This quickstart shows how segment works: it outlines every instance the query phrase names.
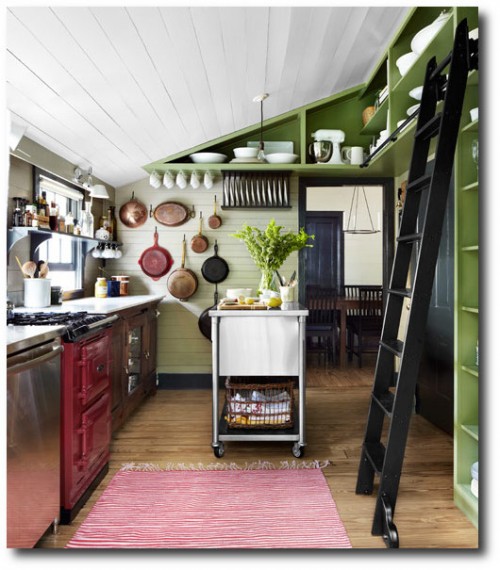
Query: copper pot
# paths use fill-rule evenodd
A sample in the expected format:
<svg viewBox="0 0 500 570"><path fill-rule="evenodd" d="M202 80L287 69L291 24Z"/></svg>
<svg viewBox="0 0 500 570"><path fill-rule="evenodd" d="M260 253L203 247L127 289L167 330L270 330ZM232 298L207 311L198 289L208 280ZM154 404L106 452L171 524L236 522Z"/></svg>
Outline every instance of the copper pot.
<svg viewBox="0 0 500 570"><path fill-rule="evenodd" d="M129 228L136 228L142 226L148 218L148 212L146 206L138 200L134 198L134 192L132 192L132 197L130 201L122 205L119 212L119 216L122 223Z"/></svg>
<svg viewBox="0 0 500 570"><path fill-rule="evenodd" d="M172 296L182 301L187 301L196 291L198 287L198 280L196 274L189 269L185 268L185 254L186 242L185 235L182 244L182 256L181 267L173 271L169 276L167 282L167 286L168 290Z"/></svg>
<svg viewBox="0 0 500 570"><path fill-rule="evenodd" d="M199 233L192 238L191 243L191 249L196 253L201 253L205 252L208 248L209 243L207 238L202 234L202 212L200 212L199 225Z"/></svg>

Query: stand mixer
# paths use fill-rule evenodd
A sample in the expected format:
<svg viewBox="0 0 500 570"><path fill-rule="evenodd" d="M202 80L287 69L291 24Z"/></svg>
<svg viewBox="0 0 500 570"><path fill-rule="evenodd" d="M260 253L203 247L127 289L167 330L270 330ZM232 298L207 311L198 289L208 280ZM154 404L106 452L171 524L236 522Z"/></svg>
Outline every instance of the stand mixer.
<svg viewBox="0 0 500 570"><path fill-rule="evenodd" d="M327 163L330 164L344 164L341 157L341 150L340 143L343 143L345 139L345 132L341 130L329 129L320 129L311 134L316 141L329 141L332 146L332 153L330 158Z"/></svg>

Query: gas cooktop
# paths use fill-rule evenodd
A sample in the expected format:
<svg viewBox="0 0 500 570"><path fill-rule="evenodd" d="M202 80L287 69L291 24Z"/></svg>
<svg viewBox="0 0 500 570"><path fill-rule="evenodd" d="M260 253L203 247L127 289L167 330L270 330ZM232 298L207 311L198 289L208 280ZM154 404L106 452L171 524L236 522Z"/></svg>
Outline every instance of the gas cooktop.
<svg viewBox="0 0 500 570"><path fill-rule="evenodd" d="M80 312L13 312L8 315L7 320L7 324L19 326L34 326L63 325L67 328L63 336L66 341L72 341L89 332L94 331L109 325L119 318L115 315L97 314L93 314L84 311Z"/></svg>

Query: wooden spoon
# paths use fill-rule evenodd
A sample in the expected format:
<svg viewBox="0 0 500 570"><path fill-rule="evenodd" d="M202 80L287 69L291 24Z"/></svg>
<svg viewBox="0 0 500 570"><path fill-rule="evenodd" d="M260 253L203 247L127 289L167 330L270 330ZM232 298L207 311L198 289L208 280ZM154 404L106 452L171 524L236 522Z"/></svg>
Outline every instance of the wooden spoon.
<svg viewBox="0 0 500 570"><path fill-rule="evenodd" d="M43 262L40 264L39 271L39 278L46 278L48 274L49 270L49 266L47 262Z"/></svg>
<svg viewBox="0 0 500 570"><path fill-rule="evenodd" d="M22 266L22 270L25 275L30 278L34 278L34 275L37 269L37 266L35 262L31 261L26 261Z"/></svg>
<svg viewBox="0 0 500 570"><path fill-rule="evenodd" d="M24 272L23 267L18 257L16 255L15 258L20 269L24 277L29 277L29 275L28 275Z"/></svg>

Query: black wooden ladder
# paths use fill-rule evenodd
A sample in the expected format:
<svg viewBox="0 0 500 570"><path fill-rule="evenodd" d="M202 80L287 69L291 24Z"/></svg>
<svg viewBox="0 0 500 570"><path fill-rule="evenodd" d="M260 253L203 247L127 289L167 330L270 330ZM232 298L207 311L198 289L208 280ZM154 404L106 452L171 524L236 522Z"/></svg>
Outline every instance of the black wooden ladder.
<svg viewBox="0 0 500 570"><path fill-rule="evenodd" d="M395 548L399 546L398 532L393 520L423 346L427 317L454 159L468 72L477 66L477 40L469 40L467 21L463 20L457 27L452 51L440 64L433 57L427 65L409 172L407 190L388 294L365 435L363 444L356 489L357 494L372 494L375 474L380 477L372 530L372 535L382 535L388 547ZM411 304L403 341L398 336L405 299L410 299ZM436 141L434 166L430 174L425 174L432 137L437 137ZM416 260L412 289L407 289L407 279L412 258ZM381 440L386 418L389 423L384 445ZM394 374L394 356L399 358L399 371ZM436 113L437 103L444 99L442 111ZM448 77L443 73L448 68Z"/></svg>

